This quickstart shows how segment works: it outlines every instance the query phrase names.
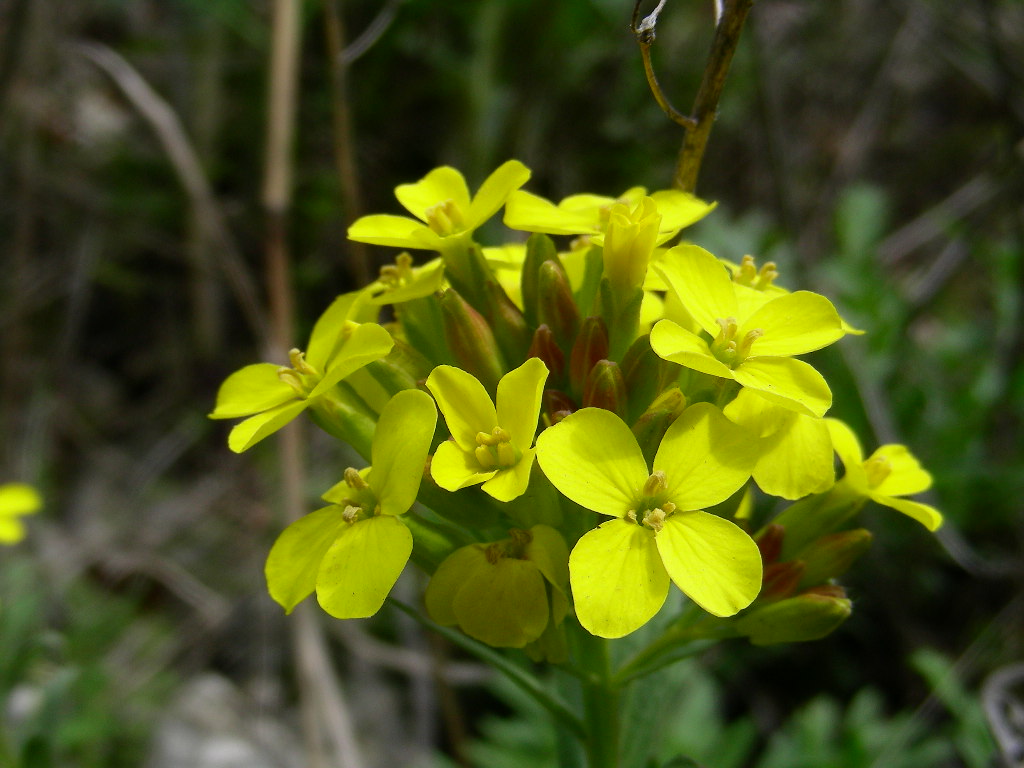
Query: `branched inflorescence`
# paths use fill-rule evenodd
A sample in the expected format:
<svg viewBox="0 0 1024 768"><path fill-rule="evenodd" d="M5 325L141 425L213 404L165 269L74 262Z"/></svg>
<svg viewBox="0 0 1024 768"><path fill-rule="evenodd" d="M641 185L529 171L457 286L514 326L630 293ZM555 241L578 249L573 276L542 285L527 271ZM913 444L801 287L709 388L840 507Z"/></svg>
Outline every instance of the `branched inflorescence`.
<svg viewBox="0 0 1024 768"><path fill-rule="evenodd" d="M942 522L936 509L904 497L928 489L930 477L902 445L883 446L865 460L853 431L825 415L832 406L832 390L814 367L798 358L856 332L821 294L780 288L777 265L723 261L695 244L667 244L714 207L685 192L630 189L617 199L582 193L555 204L520 189L531 174L520 162L508 161L471 196L461 173L445 166L395 191L410 216L374 215L357 220L348 233L354 241L436 253L419 265L404 251L373 285L338 298L318 321L306 351L293 350L288 365L255 364L230 375L220 390L213 418L246 417L229 435L230 448L243 452L305 410L327 432L349 443L370 465L351 469L323 497L329 504L287 527L269 552L266 573L271 596L289 611L311 593L332 617L351 618L376 614L410 558L431 576L424 600L429 617L494 647L524 648L535 661L568 662L567 621L603 638L618 638L640 629L664 608L673 583L690 600L683 619L669 623L663 640L744 636L759 644L812 640L832 632L850 613L851 603L835 580L868 548L871 535L851 523L867 500L894 508L933 530ZM478 244L473 233L504 206L507 227L531 234L492 248ZM793 502L772 520L753 513L755 490ZM845 471L835 479L837 453Z"/></svg>

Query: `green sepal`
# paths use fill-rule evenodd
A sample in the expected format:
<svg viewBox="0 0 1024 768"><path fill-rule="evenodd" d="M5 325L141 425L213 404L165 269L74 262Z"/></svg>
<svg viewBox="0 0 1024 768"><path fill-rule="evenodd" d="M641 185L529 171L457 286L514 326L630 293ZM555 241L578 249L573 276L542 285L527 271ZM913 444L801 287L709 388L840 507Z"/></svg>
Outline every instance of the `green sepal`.
<svg viewBox="0 0 1024 768"><path fill-rule="evenodd" d="M464 488L454 492L448 492L438 487L429 477L425 477L419 492L419 500L439 516L456 524L475 530L492 526L498 522L503 506L481 490L478 486Z"/></svg>
<svg viewBox="0 0 1024 768"><path fill-rule="evenodd" d="M575 294L576 304L584 315L593 314L598 294L604 268L602 250L600 246L591 246L587 251L584 257L584 268L583 279Z"/></svg>
<svg viewBox="0 0 1024 768"><path fill-rule="evenodd" d="M866 503L866 499L843 482L839 482L828 492L807 497L792 504L771 522L784 527L785 531L780 559L789 560L801 557L804 550L808 545L824 536L840 530Z"/></svg>
<svg viewBox="0 0 1024 768"><path fill-rule="evenodd" d="M454 527L443 522L431 520L413 511L403 515L403 520L413 536L413 549L411 560L427 574L433 574L442 561L456 549L468 543L464 534Z"/></svg>
<svg viewBox="0 0 1024 768"><path fill-rule="evenodd" d="M341 382L334 390L318 398L309 408L310 415L315 424L330 435L347 443L366 461L370 461L372 440L376 427L377 416L345 382Z"/></svg>
<svg viewBox="0 0 1024 768"><path fill-rule="evenodd" d="M448 289L441 294L440 299L445 339L459 366L478 379L493 398L498 382L505 372L504 362L493 333L485 318L476 310L454 289Z"/></svg>
<svg viewBox="0 0 1024 768"><path fill-rule="evenodd" d="M498 346L507 361L516 361L524 359L531 343L532 335L522 312L510 299L500 284L492 280L485 283L488 315Z"/></svg>

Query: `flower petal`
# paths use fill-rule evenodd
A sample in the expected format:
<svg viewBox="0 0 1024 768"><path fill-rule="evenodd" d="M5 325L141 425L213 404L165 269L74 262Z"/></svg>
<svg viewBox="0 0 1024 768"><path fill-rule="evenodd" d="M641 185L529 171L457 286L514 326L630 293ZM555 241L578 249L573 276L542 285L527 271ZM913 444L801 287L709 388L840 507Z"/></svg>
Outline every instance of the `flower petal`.
<svg viewBox="0 0 1024 768"><path fill-rule="evenodd" d="M464 215L470 208L470 195L463 175L456 169L449 166L442 166L431 171L418 182L398 186L395 190L395 195L399 202L411 213L422 221L427 221L427 210L450 199Z"/></svg>
<svg viewBox="0 0 1024 768"><path fill-rule="evenodd" d="M657 205L658 210L662 215L661 230L668 232L676 232L702 219L716 207L716 203L708 203L691 194L677 190L663 190L654 192L650 196Z"/></svg>
<svg viewBox="0 0 1024 768"><path fill-rule="evenodd" d="M761 453L753 472L754 480L765 493L787 499L794 500L813 493L823 493L833 485L835 479L832 441L825 421L791 411L785 411L788 415L785 425L760 443Z"/></svg>
<svg viewBox="0 0 1024 768"><path fill-rule="evenodd" d="M671 320L663 320L654 325L650 335L650 344L655 353L664 359L703 373L729 379L733 378L732 370L712 355L707 344L702 338L683 328Z"/></svg>
<svg viewBox="0 0 1024 768"><path fill-rule="evenodd" d="M907 499L896 498L875 493L871 493L870 498L877 503L894 509L916 520L922 524L930 531L934 531L941 526L943 519L942 514L932 506Z"/></svg>
<svg viewBox="0 0 1024 768"><path fill-rule="evenodd" d="M583 627L593 634L605 638L622 637L641 627L659 611L667 597L669 578L658 552L653 531L625 520L609 520L581 537L571 552L569 560L570 580L577 617Z"/></svg>
<svg viewBox="0 0 1024 768"><path fill-rule="evenodd" d="M528 181L532 172L518 160L509 160L500 166L484 181L471 202L465 217L466 230L474 230L489 219L504 205L510 194Z"/></svg>
<svg viewBox="0 0 1024 768"><path fill-rule="evenodd" d="M350 240L378 245L427 250L440 250L444 239L424 224L408 217L386 214L374 214L361 217L349 227L347 235Z"/></svg>
<svg viewBox="0 0 1024 768"><path fill-rule="evenodd" d="M322 374L327 370L329 362L345 340L344 331L350 322L372 321L380 310L368 304L369 295L364 291L346 293L337 297L321 315L314 325L306 351L305 360Z"/></svg>
<svg viewBox="0 0 1024 768"><path fill-rule="evenodd" d="M455 595L452 607L461 629L470 636L496 647L522 647L540 637L548 623L549 607L544 581L536 565L529 561L502 557L492 564L476 569L473 578L467 580Z"/></svg>
<svg viewBox="0 0 1024 768"><path fill-rule="evenodd" d="M386 357L394 345L394 341L388 331L375 323L364 323L354 327L334 354L327 361L321 379L309 394L310 398L316 397L328 391L344 378L373 361Z"/></svg>
<svg viewBox="0 0 1024 768"><path fill-rule="evenodd" d="M278 376L281 366L270 363L259 363L246 366L230 375L220 386L214 411L208 415L211 419L225 419L251 415L271 409L297 397L296 391Z"/></svg>
<svg viewBox="0 0 1024 768"><path fill-rule="evenodd" d="M538 422L544 385L548 377L548 370L543 361L535 357L527 360L524 364L508 373L499 381L497 389L497 424L509 432L514 446L521 451L529 449L533 444Z"/></svg>
<svg viewBox="0 0 1024 768"><path fill-rule="evenodd" d="M287 403L251 417L233 427L228 438L228 445L231 450L237 453L244 452L263 439L277 431L301 413L309 404L309 400L300 400Z"/></svg>
<svg viewBox="0 0 1024 768"><path fill-rule="evenodd" d="M864 457L858 438L850 427L838 419L829 418L824 420L830 434L834 450L842 462L845 472L844 479L857 490L862 493L867 493L867 481L863 466Z"/></svg>
<svg viewBox="0 0 1024 768"><path fill-rule="evenodd" d="M715 256L700 247L690 244L685 244L669 249L659 261L652 263L652 268L657 271L676 294L682 303L702 328L714 337L722 330L716 320L732 317L742 321L737 316L737 301L732 281L727 270Z"/></svg>
<svg viewBox="0 0 1024 768"><path fill-rule="evenodd" d="M831 302L823 296L807 291L800 291L781 296L765 303L744 321L737 334L742 339L750 330L759 329L764 333L750 345L750 356L783 356L798 355L822 348L836 341L844 335L840 318Z"/></svg>
<svg viewBox="0 0 1024 768"><path fill-rule="evenodd" d="M511 194L506 203L504 218L504 224L511 229L530 232L540 232L557 235L594 234L600 231L597 217L585 210L577 211L560 208L549 201L536 195L520 190Z"/></svg>
<svg viewBox="0 0 1024 768"><path fill-rule="evenodd" d="M569 580L568 563L569 551L561 534L555 529L547 525L540 524L532 526L529 530L532 538L526 549L526 557L536 564L545 579L563 593L568 594L569 590Z"/></svg>
<svg viewBox="0 0 1024 768"><path fill-rule="evenodd" d="M427 612L431 619L444 626L451 626L459 623L453 609L455 596L465 583L474 578L487 564L483 545L471 544L454 551L440 564L430 580L425 592L424 601Z"/></svg>
<svg viewBox="0 0 1024 768"><path fill-rule="evenodd" d="M508 502L523 495L526 491L530 480L530 472L534 461L536 449L528 449L522 455L519 461L513 467L497 471L494 476L484 482L481 489L499 501Z"/></svg>
<svg viewBox="0 0 1024 768"><path fill-rule="evenodd" d="M666 519L655 540L665 568L673 582L692 600L708 612L716 616L731 616L746 607L756 598L761 586L762 562L758 548L750 536L728 520L705 512L674 514Z"/></svg>
<svg viewBox="0 0 1024 768"><path fill-rule="evenodd" d="M832 400L831 391L823 377L810 365L803 361L787 357L759 357L747 359L732 371L736 381L774 403L820 419L831 406Z"/></svg>
<svg viewBox="0 0 1024 768"><path fill-rule="evenodd" d="M682 510L697 510L723 502L748 480L759 455L758 444L745 429L732 423L715 407L704 402L686 408L683 413L667 430L655 456L652 468L665 472L667 485L666 497Z"/></svg>
<svg viewBox="0 0 1024 768"><path fill-rule="evenodd" d="M342 509L336 504L313 512L292 523L278 536L269 553L265 566L265 574L270 595L288 613L315 590L317 578L322 559L345 527L349 525L342 517Z"/></svg>
<svg viewBox="0 0 1024 768"><path fill-rule="evenodd" d="M496 476L497 470L481 471L481 467L473 453L464 451L454 441L444 441L437 448L432 458L430 466L431 476L438 486L452 492L462 488L485 482Z"/></svg>
<svg viewBox="0 0 1024 768"><path fill-rule="evenodd" d="M0 544L4 544L8 545L17 543L24 539L25 535L25 525L19 518L11 517L0 518Z"/></svg>
<svg viewBox="0 0 1024 768"><path fill-rule="evenodd" d="M930 488L932 483L932 476L920 464L906 446L895 444L889 444L880 447L872 454L872 458L881 457L887 460L891 469L890 474L872 490L876 493L885 496L901 496L917 494Z"/></svg>
<svg viewBox="0 0 1024 768"><path fill-rule="evenodd" d="M586 508L604 514L623 518L649 476L646 462L633 434L621 419L612 412L596 408L583 408L541 433L537 440L538 461L547 478L565 496Z"/></svg>
<svg viewBox="0 0 1024 768"><path fill-rule="evenodd" d="M317 599L323 609L336 618L364 618L375 614L380 608L411 555L413 544L413 538L408 528L395 516L383 515L360 520L345 527L323 558L316 582Z"/></svg>
<svg viewBox="0 0 1024 768"><path fill-rule="evenodd" d="M426 381L426 386L434 397L444 417L451 435L464 451L472 452L477 446L476 435L480 432L490 433L498 424L495 408L483 385L473 376L467 372L449 365L442 365L434 368Z"/></svg>
<svg viewBox="0 0 1024 768"><path fill-rule="evenodd" d="M371 461L373 469L368 481L381 506L381 513L387 515L403 514L414 504L419 489L436 422L436 409L432 398L424 392L410 389L397 392L380 414L372 442Z"/></svg>

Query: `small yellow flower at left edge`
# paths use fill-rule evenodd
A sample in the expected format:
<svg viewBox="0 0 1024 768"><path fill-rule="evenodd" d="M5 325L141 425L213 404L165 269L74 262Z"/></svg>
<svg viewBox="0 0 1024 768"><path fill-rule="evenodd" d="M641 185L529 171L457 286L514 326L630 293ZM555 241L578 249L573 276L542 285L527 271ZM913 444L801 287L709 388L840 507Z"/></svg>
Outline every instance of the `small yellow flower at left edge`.
<svg viewBox="0 0 1024 768"><path fill-rule="evenodd" d="M25 535L25 528L23 523L19 518L36 512L42 507L42 499L34 487L21 483L8 483L0 486L0 544L10 545L21 541Z"/></svg>
<svg viewBox="0 0 1024 768"><path fill-rule="evenodd" d="M232 451L241 453L284 426L345 378L371 362L385 357L395 344L387 330L373 322L358 322L369 317L364 294L353 292L338 297L315 324L306 354L295 348L289 353L291 367L265 363L249 365L230 375L219 388L215 409L208 416L213 419L248 417L232 429L227 442Z"/></svg>
<svg viewBox="0 0 1024 768"><path fill-rule="evenodd" d="M425 604L430 617L441 625L458 625L467 635L495 647L523 647L540 639L552 624L558 628L568 611L568 549L562 537L554 528L541 524L527 530L511 529L509 538L486 544L472 544L454 551L438 568L426 589Z"/></svg>
<svg viewBox="0 0 1024 768"><path fill-rule="evenodd" d="M482 490L499 501L508 502L522 495L527 489L536 450L532 447L537 427L543 389L549 370L539 358L530 358L524 364L503 376L497 386L497 408L483 385L472 375L458 368L445 365L436 367L426 381L427 388L434 396L453 438L439 445L431 462L431 476L441 488L451 491L482 483Z"/></svg>
<svg viewBox="0 0 1024 768"><path fill-rule="evenodd" d="M412 507L419 490L436 421L436 409L430 396L418 390L404 390L395 395L382 410L372 442L371 467L365 470L346 469L344 480L324 495L335 504L316 511L289 525L276 540L267 558L265 573L271 597L289 612L315 590L320 607L336 618L364 618L377 613L411 555L414 538L400 517Z"/></svg>
<svg viewBox="0 0 1024 768"><path fill-rule="evenodd" d="M373 244L444 252L447 248L464 246L474 231L494 215L505 203L509 195L528 181L532 173L518 160L509 160L494 171L483 183L475 196L471 197L464 176L457 170L447 165L434 169L418 182L397 186L395 194L401 204L415 217L378 214L361 217L348 230L348 239Z"/></svg>

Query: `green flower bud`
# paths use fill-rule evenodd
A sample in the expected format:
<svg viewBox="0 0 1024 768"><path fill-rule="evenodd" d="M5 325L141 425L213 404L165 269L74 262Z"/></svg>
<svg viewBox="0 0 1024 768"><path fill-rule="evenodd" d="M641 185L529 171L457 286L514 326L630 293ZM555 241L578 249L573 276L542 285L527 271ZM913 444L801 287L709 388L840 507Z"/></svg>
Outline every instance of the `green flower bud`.
<svg viewBox="0 0 1024 768"><path fill-rule="evenodd" d="M491 329L482 316L475 310L452 288L440 293L440 302L446 341L459 366L477 378L493 396L499 380L504 374L503 359Z"/></svg>
<svg viewBox="0 0 1024 768"><path fill-rule="evenodd" d="M678 367L657 356L650 347L649 335L645 334L635 339L622 358L620 365L632 405L631 412L627 421L634 421L640 417L646 404L652 403L662 391L672 383L678 374Z"/></svg>
<svg viewBox="0 0 1024 768"><path fill-rule="evenodd" d="M802 558L806 566L801 584L807 588L822 584L845 573L870 547L874 536L867 529L856 529L828 535L822 537L803 550Z"/></svg>
<svg viewBox="0 0 1024 768"><path fill-rule="evenodd" d="M748 637L753 645L765 645L816 640L827 636L849 617L852 611L852 603L839 588L827 592L809 591L791 598L758 607L743 615L733 624L738 633Z"/></svg>
<svg viewBox="0 0 1024 768"><path fill-rule="evenodd" d="M772 523L785 527L785 537L780 557L784 559L791 559L802 556L803 549L821 537L840 530L865 504L865 498L850 488L844 483L838 483L825 493L809 496L794 503L782 512Z"/></svg>
<svg viewBox="0 0 1024 768"><path fill-rule="evenodd" d="M515 361L524 359L531 342L531 333L522 312L511 300L499 283L490 280L485 286L488 314L498 344L506 360Z"/></svg>
<svg viewBox="0 0 1024 768"><path fill-rule="evenodd" d="M529 237L526 246L526 254L521 274L521 285L524 310L524 315L529 325L534 326L539 324L538 316L539 296L539 277L541 265L550 260L558 262L557 251L551 238L544 234L536 233Z"/></svg>
<svg viewBox="0 0 1024 768"><path fill-rule="evenodd" d="M662 393L640 417L634 424L631 429L646 459L652 462L663 437L668 428L682 413L686 406L686 398L680 389L674 387Z"/></svg>

